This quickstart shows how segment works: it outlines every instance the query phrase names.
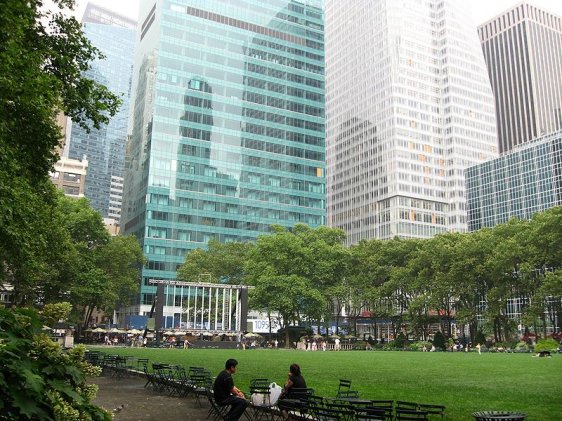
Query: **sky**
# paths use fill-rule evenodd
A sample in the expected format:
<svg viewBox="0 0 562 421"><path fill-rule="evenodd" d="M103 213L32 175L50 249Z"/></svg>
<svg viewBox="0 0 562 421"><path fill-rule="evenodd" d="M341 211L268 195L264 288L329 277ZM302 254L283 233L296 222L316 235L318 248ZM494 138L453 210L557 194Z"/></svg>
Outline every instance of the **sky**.
<svg viewBox="0 0 562 421"><path fill-rule="evenodd" d="M473 12L472 12L475 25L479 25L492 18L513 6L520 3L520 0L463 0L470 2ZM81 18L84 10L88 1L134 19L138 21L138 5L141 0L76 0L77 7L76 10L76 17ZM553 13L562 16L562 1L558 0L527 0L529 3Z"/></svg>

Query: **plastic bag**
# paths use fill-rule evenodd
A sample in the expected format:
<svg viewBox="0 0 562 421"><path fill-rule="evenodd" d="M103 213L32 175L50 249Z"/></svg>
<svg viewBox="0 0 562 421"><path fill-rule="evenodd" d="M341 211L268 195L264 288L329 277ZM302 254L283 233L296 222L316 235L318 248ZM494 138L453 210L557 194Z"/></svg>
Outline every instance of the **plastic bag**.
<svg viewBox="0 0 562 421"><path fill-rule="evenodd" d="M282 392L283 388L274 382L270 384L270 401L272 405L276 404Z"/></svg>

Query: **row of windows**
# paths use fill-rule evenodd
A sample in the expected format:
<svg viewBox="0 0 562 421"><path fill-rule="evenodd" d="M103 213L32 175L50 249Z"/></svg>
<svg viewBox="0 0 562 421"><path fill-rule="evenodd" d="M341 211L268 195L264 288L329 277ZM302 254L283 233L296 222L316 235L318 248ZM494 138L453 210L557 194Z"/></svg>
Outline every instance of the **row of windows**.
<svg viewBox="0 0 562 421"><path fill-rule="evenodd" d="M187 111L180 116L180 125L161 122L156 119L155 128L155 132L163 132L169 134L174 134L179 133L186 137L194 137L188 134L194 134L204 139L211 138L210 131L203 126L223 127L230 130L236 131L240 131L266 137L318 146L324 146L324 139L321 137L287 130L275 127L277 125L263 125L239 120L240 116L236 119L230 119L213 117L212 112L207 113ZM179 111L169 108L160 107L157 114L162 117L171 118L177 117L180 113ZM324 125L311 122L306 122L307 130L316 130ZM210 134L203 135L199 134L196 130L204 130ZM184 124L187 120L197 126L190 125L185 128ZM284 117L276 119L281 123L285 121ZM305 123L301 120L298 124ZM251 113L258 116L258 114Z"/></svg>
<svg viewBox="0 0 562 421"><path fill-rule="evenodd" d="M202 226L242 230L249 230L263 232L268 232L270 228L271 223L261 223L250 221L239 221L231 219L224 219L193 215L175 214L178 224L189 224L198 227ZM185 229L155 227L147 226L147 237L153 238L177 240L182 241L198 241L191 238L198 238L193 236L195 231ZM285 213L290 218L284 219L295 223L301 222L313 226L321 225L322 221L322 216L305 215L294 213ZM268 219L281 220L281 211L268 211Z"/></svg>
<svg viewBox="0 0 562 421"><path fill-rule="evenodd" d="M155 210L149 210L148 214L150 219L165 221L177 221L179 217L172 212L165 211L169 206L171 211L174 210L170 207L184 208L207 212L211 212L226 213L232 215L231 218L259 217L292 220L304 219L302 212L290 212L269 207L257 207L246 205L242 205L225 202L207 200L181 197L174 199L170 199L167 195L159 194L151 194L150 203L158 206L149 206L149 209L157 209ZM294 198L294 205L298 205L298 199Z"/></svg>
<svg viewBox="0 0 562 421"><path fill-rule="evenodd" d="M213 101L208 98L190 94L184 96L184 104L188 106L179 108L170 104L160 105L157 110L158 115L174 119L180 119L187 112L193 111L201 113L206 112L210 116L220 120L226 117L221 113L226 113L228 117L235 118L239 124L241 117L247 117L250 119L272 122L278 124L324 133L325 127L324 123L306 120L266 111L261 107L252 108L244 105L244 107L230 103L223 103L218 100ZM192 109L188 107L196 107L198 108ZM240 123L236 128L240 129ZM214 124L211 122L204 124ZM243 119L249 122L251 120Z"/></svg>
<svg viewBox="0 0 562 421"><path fill-rule="evenodd" d="M181 179L175 179L175 189L215 195L224 196L237 197L243 199L262 201L273 203L286 204L293 206L299 206L315 208L322 208L324 200L307 197L293 196L286 194L274 193L269 191L241 188L239 194L237 194L237 188L233 186L227 186L220 184ZM170 187L170 177L156 175L152 175L149 184L150 186L168 188Z"/></svg>

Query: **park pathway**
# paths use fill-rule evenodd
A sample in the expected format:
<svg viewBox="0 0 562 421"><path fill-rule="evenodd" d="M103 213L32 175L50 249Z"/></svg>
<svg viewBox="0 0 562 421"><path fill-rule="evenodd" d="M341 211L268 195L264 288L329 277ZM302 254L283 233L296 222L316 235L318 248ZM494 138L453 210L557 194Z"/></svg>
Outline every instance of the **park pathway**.
<svg viewBox="0 0 562 421"><path fill-rule="evenodd" d="M134 376L118 379L107 376L93 377L89 381L99 385L99 390L94 403L114 413L114 420L120 421L202 421L206 419L208 407L208 402L202 399L203 406L199 407L195 399L172 397L154 392L143 387L145 382L143 378Z"/></svg>

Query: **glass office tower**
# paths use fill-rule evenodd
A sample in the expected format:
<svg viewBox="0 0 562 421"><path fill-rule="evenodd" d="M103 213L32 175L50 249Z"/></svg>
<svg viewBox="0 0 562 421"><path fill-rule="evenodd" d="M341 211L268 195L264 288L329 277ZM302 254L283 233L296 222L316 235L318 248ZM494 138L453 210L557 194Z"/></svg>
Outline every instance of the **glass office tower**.
<svg viewBox="0 0 562 421"><path fill-rule="evenodd" d="M149 260L143 271L139 306L126 310L130 313L148 313L156 290L149 279L175 279L176 271L190 250L205 247L210 238L220 241L252 241L276 224L286 227L299 223L317 226L325 222L324 137L324 62L322 1L316 0L303 2L274 0L160 0L141 2L141 25L137 34L139 43L135 67L135 97L132 114L132 135L128 145L127 170L124 186L124 233L137 235ZM172 316L179 312L183 289L178 288L176 293L169 293L164 313Z"/></svg>
<svg viewBox="0 0 562 421"><path fill-rule="evenodd" d="M427 238L446 231L466 231L466 203L464 193L464 168L497 156L495 113L492 93L478 38L471 21L467 2L456 0L393 1L387 0L326 0L326 7L327 217L329 226L346 230L349 245L370 238L388 239L397 236L408 238Z"/></svg>
<svg viewBox="0 0 562 421"><path fill-rule="evenodd" d="M474 231L506 222L511 218L530 219L533 214L562 204L562 130L550 135L539 138L523 144L499 158L468 168L466 172L468 215L468 226L470 231Z"/></svg>
<svg viewBox="0 0 562 421"><path fill-rule="evenodd" d="M121 192L114 187L123 183L124 160L127 138L128 122L136 28L136 22L95 5L88 4L82 20L84 33L95 47L100 50L106 58L92 62L92 67L85 75L107 86L110 91L119 96L122 102L119 110L109 123L98 130L94 129L88 132L75 123L72 124L67 153L68 157L79 160L86 157L88 161L88 170L85 182L85 196L90 200L92 207L100 211L104 218L112 218L119 224L121 209Z"/></svg>

